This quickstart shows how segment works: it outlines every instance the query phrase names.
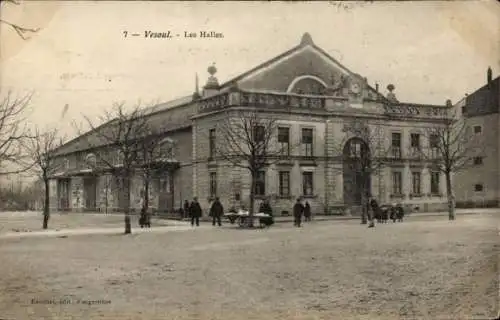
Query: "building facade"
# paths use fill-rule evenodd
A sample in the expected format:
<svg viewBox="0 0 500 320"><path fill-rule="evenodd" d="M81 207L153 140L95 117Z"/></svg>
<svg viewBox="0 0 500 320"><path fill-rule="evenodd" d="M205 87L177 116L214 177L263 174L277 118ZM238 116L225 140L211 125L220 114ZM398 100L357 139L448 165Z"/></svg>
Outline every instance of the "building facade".
<svg viewBox="0 0 500 320"><path fill-rule="evenodd" d="M392 85L388 85L388 94L382 94L377 83L373 88L366 79L349 70L314 43L310 35L305 33L297 46L225 83L219 84L214 66L210 67L208 80L202 91L189 96L150 108L147 115L165 127L164 135L174 142L169 169L158 173L150 191L151 205L158 212L171 211L181 206L183 201L197 197L206 213L211 202L217 195L225 207L248 205L250 190L250 174L248 170L233 166L214 154L215 146L222 141L216 125L239 110L257 110L262 116L271 115L279 120L275 142L292 146L284 157L259 172L256 190L257 205L263 198L269 198L277 215L289 213L297 197L308 201L316 214L358 208L360 204L360 194L365 188L382 203L397 202L419 206L421 210L438 210L446 207L445 180L418 152L431 147L424 134L426 128L440 125L448 115L449 106L398 102ZM117 190L109 174L92 172L84 162L94 152L107 152L113 154L112 148L91 150L84 143L94 133L90 132L62 145L54 152L61 167L51 181L51 208L62 210L112 211L120 208ZM371 173L368 185L361 186L355 172L347 167L345 159L352 152L356 152L357 141L363 143L363 138L349 128L357 123L377 133L377 144L364 142L370 153L383 160L377 170ZM131 187L132 206L139 209L141 196L144 191L138 175Z"/></svg>
<svg viewBox="0 0 500 320"><path fill-rule="evenodd" d="M461 113L471 131L479 137L480 144L482 145L481 152L474 159L472 166L455 174L454 185L455 194L458 207L496 207L500 206L500 77L492 78L492 71L490 67L487 72L486 80L486 84L464 98L456 105L457 111Z"/></svg>

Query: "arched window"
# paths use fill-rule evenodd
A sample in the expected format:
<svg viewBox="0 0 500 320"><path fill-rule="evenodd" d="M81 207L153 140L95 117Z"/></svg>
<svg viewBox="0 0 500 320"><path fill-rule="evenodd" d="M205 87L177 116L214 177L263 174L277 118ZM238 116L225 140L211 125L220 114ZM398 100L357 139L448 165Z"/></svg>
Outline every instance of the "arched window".
<svg viewBox="0 0 500 320"><path fill-rule="evenodd" d="M306 75L295 78L289 86L287 92L291 93L311 95L323 95L327 85L324 81L319 78L315 76Z"/></svg>
<svg viewBox="0 0 500 320"><path fill-rule="evenodd" d="M97 164L97 159L95 154L93 153L89 153L85 158L85 162L87 166L89 169L93 169L96 168Z"/></svg>
<svg viewBox="0 0 500 320"><path fill-rule="evenodd" d="M158 158L163 159L173 159L175 155L175 143L173 139L166 137L168 138L165 138L159 142L158 154Z"/></svg>

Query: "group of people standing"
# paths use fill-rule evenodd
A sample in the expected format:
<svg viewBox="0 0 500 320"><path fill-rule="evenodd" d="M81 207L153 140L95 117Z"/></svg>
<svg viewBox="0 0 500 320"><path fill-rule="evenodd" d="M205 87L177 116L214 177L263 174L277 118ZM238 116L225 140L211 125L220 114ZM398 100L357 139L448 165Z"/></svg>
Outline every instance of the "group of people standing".
<svg viewBox="0 0 500 320"><path fill-rule="evenodd" d="M311 209L310 205L307 200L304 205L302 203L300 198L298 198L293 208L294 222L294 226L299 227L301 226L302 214L304 217L306 222L311 220Z"/></svg>
<svg viewBox="0 0 500 320"><path fill-rule="evenodd" d="M192 226L199 226L199 221L202 214L202 209L196 197L195 197L191 203L186 199L183 206L180 211L182 218L190 217ZM293 208L294 222L294 226L300 227L302 222L302 216L304 216L304 221L311 221L311 207L307 200L304 205L299 197ZM221 226L222 224L221 218L224 214L224 207L217 196L212 204L209 212L209 216L212 217L212 226ZM274 224L273 211L267 199L260 203L259 212L267 214L270 217L261 218L260 224L268 226Z"/></svg>

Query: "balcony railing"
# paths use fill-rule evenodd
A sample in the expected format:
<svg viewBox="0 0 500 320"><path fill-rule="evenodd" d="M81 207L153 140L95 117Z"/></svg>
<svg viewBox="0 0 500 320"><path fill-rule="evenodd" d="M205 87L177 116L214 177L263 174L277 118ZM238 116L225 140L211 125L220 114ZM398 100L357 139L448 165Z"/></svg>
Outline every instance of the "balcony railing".
<svg viewBox="0 0 500 320"><path fill-rule="evenodd" d="M299 96L284 94L266 93L246 92L242 92L240 97L241 101L240 102L242 106L247 106L251 105L254 106L277 107L299 107L306 108L323 109L325 104L325 97L313 97Z"/></svg>
<svg viewBox="0 0 500 320"><path fill-rule="evenodd" d="M389 157L392 159L402 159L402 155L401 148L395 147L391 147L389 154Z"/></svg>
<svg viewBox="0 0 500 320"><path fill-rule="evenodd" d="M414 116L419 117L446 118L448 115L448 109L444 107L436 106L423 105L405 104L391 104L389 105L384 105L384 109L386 114L394 116L409 117Z"/></svg>
<svg viewBox="0 0 500 320"><path fill-rule="evenodd" d="M237 106L259 106L269 108L286 108L291 107L324 110L328 109L337 104L341 105L349 99L345 97L302 95L283 93L254 92L242 91L234 91L221 93L210 97L199 100L199 112L207 112L219 110L232 105ZM449 108L438 106L411 104L386 104L383 106L385 115L400 117L416 117L447 118Z"/></svg>
<svg viewBox="0 0 500 320"><path fill-rule="evenodd" d="M293 95L289 94L254 92L241 92L224 93L220 94L200 100L199 112L206 112L218 110L232 105L249 106L260 106L268 108L279 107L294 107L314 109L325 109L325 100L328 98L332 99L334 97L307 96Z"/></svg>

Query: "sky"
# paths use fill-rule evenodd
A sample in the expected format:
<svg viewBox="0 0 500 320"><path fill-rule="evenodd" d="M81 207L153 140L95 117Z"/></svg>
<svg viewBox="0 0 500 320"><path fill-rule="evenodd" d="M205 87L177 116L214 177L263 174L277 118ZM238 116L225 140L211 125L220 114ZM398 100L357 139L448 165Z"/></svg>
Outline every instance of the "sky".
<svg viewBox="0 0 500 320"><path fill-rule="evenodd" d="M28 27L41 28L27 40L20 39L14 31L5 25L0 25L0 95L4 96L9 89L14 95L33 94L28 123L45 127L59 127L69 138L76 134L72 122L81 123L84 114L94 121L115 103L123 102L130 106L140 103L145 105L193 94L197 72L202 87L208 77L207 68L214 62L218 70L216 77L222 83L297 45L305 32L310 33L314 42L352 71L366 77L371 85L378 81L383 91L390 82L396 86L395 93L400 101L419 103L444 104L447 98L455 102L486 83L486 69L491 66L494 78L500 74L500 4L490 1L419 2L357 2L339 3L335 2L307 3L231 2L227 3L83 1L24 1L17 5L2 4L1 18ZM215 31L225 35L222 39L183 38L184 32ZM142 35L147 31L179 33L182 37L171 39L147 39ZM61 113L66 104L69 109L63 118ZM130 33L140 33L140 37L131 37Z"/></svg>

